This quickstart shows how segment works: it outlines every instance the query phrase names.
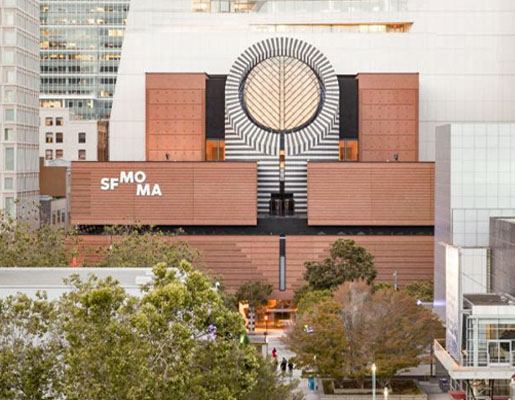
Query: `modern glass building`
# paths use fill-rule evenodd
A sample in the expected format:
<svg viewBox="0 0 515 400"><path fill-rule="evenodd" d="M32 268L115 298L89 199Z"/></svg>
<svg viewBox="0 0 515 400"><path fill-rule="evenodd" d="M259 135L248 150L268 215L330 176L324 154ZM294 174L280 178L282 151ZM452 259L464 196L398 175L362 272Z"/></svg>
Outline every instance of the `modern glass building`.
<svg viewBox="0 0 515 400"><path fill-rule="evenodd" d="M38 47L39 25L38 18L39 12L37 0L1 0L0 5L0 80L1 84L0 111L0 208L10 217L29 220L37 225L39 218L38 146L39 140L39 108L38 104L39 84L39 66Z"/></svg>
<svg viewBox="0 0 515 400"><path fill-rule="evenodd" d="M111 108L130 0L104 1L83 1L73 0L67 1L45 0L40 3L41 34L40 45L41 67L41 88L40 103L42 107L68 107L80 118L85 119L103 119L109 117Z"/></svg>

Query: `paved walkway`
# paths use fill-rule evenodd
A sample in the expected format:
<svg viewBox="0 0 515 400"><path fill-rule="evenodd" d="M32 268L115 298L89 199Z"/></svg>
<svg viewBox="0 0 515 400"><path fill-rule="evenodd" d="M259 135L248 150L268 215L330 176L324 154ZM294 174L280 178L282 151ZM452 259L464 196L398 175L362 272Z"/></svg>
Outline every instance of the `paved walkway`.
<svg viewBox="0 0 515 400"><path fill-rule="evenodd" d="M278 362L280 362L284 356L287 360L295 355L293 353L287 350L285 344L281 341L281 337L283 337L283 331L269 331L268 338L268 351L270 355L272 350L275 347L277 351ZM310 391L308 387L308 380L305 378L301 378L301 371L297 369L294 369L292 379L299 379L299 384L298 389L304 393L306 400L318 400L319 396L313 391Z"/></svg>

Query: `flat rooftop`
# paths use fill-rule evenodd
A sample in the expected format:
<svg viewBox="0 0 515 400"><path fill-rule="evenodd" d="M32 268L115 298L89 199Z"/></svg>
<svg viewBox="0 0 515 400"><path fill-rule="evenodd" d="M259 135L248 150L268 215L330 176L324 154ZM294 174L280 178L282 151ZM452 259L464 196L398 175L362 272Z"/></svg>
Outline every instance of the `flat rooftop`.
<svg viewBox="0 0 515 400"><path fill-rule="evenodd" d="M515 305L515 297L511 296L507 294L467 294L463 296L465 300L469 302L473 306L506 306Z"/></svg>

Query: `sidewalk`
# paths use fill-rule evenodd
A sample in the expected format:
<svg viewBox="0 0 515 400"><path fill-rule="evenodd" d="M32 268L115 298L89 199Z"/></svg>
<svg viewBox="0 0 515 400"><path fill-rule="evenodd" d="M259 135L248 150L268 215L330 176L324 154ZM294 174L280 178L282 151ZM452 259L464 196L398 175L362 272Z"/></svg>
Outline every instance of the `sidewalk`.
<svg viewBox="0 0 515 400"><path fill-rule="evenodd" d="M277 351L277 356L279 363L284 356L287 360L295 355L293 353L287 350L284 344L281 340L283 333L282 331L276 331L270 332L269 330L268 335L268 351L270 355L272 350L275 347ZM299 383L298 390L304 393L306 400L319 400L319 397L317 393L309 390L308 385L308 380L305 378L301 378L301 371L294 368L293 373L292 379L298 379Z"/></svg>

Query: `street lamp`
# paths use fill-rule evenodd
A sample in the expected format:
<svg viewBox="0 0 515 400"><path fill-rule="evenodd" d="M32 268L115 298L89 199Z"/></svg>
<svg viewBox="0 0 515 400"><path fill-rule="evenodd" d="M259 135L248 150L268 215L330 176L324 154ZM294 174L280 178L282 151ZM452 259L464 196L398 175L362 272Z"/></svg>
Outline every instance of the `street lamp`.
<svg viewBox="0 0 515 400"><path fill-rule="evenodd" d="M373 363L371 368L372 370L372 400L376 400L376 365L377 364Z"/></svg>
<svg viewBox="0 0 515 400"><path fill-rule="evenodd" d="M385 387L384 390L384 400L388 400L388 396L389 392L388 387Z"/></svg>
<svg viewBox="0 0 515 400"><path fill-rule="evenodd" d="M269 317L267 313L264 317L265 323L265 340L266 342L266 338L268 333L268 321Z"/></svg>

